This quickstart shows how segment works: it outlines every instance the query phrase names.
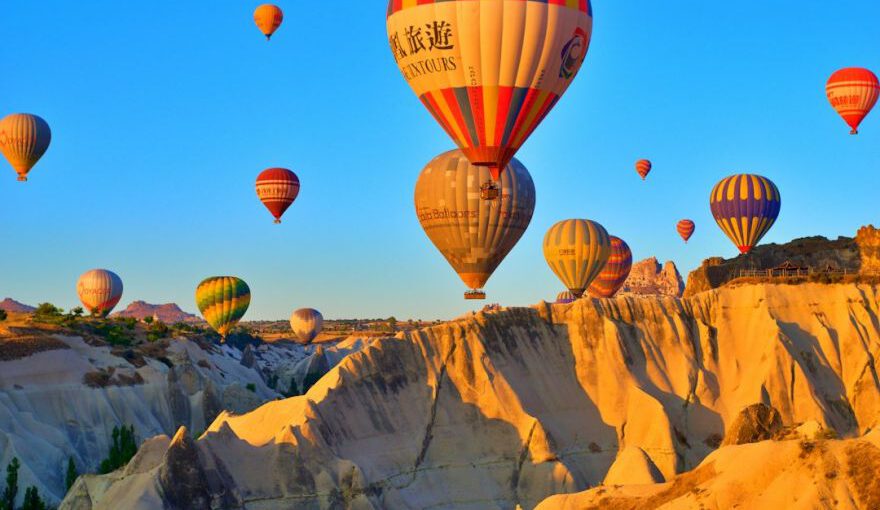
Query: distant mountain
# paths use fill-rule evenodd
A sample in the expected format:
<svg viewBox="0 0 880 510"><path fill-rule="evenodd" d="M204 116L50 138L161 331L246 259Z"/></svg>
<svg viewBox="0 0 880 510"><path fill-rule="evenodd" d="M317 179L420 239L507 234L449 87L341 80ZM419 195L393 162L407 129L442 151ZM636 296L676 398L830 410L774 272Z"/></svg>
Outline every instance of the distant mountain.
<svg viewBox="0 0 880 510"><path fill-rule="evenodd" d="M10 298L6 298L2 301L0 301L0 309L4 310L8 312L30 313L36 310L36 308L19 302Z"/></svg>
<svg viewBox="0 0 880 510"><path fill-rule="evenodd" d="M175 303L162 304L160 305L150 304L143 301L133 301L125 310L112 314L113 317L117 317L143 319L147 317L153 317L167 324L173 324L179 322L201 322L200 318L192 314L185 312Z"/></svg>

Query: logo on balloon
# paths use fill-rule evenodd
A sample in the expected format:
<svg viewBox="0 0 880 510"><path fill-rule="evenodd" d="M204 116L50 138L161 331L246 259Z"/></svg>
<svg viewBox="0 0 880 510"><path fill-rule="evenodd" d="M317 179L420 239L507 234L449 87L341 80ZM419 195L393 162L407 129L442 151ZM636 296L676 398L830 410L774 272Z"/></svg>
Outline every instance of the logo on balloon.
<svg viewBox="0 0 880 510"><path fill-rule="evenodd" d="M562 62L559 74L560 78L571 79L577 70L586 53L587 45L587 37L586 33L582 28L578 27L575 31L573 36L564 46L561 54Z"/></svg>

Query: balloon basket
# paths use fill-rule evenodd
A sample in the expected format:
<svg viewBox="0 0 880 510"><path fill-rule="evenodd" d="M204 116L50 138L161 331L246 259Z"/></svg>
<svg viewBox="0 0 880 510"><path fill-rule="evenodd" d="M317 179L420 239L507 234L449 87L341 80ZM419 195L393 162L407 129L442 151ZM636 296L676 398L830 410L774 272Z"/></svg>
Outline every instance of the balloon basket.
<svg viewBox="0 0 880 510"><path fill-rule="evenodd" d="M281 220L279 219L275 219L274 222L274 224L281 224Z"/></svg>
<svg viewBox="0 0 880 510"><path fill-rule="evenodd" d="M18 182L25 182L28 180L26 176L24 175L19 175L17 179Z"/></svg>
<svg viewBox="0 0 880 510"><path fill-rule="evenodd" d="M488 181L482 185L480 189L480 196L482 200L494 200L499 199L500 191L495 183L491 181Z"/></svg>
<svg viewBox="0 0 880 510"><path fill-rule="evenodd" d="M464 298L467 300L482 300L486 299L486 292L479 290L471 290L464 293Z"/></svg>

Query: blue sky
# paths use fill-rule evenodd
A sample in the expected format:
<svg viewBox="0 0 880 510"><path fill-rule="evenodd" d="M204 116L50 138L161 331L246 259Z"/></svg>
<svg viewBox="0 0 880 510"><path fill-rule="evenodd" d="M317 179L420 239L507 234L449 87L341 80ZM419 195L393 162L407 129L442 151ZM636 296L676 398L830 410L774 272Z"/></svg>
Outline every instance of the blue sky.
<svg viewBox="0 0 880 510"><path fill-rule="evenodd" d="M418 172L430 159L453 146L400 77L386 42L383 0L332 2L279 1L287 19L269 44L252 23L253 4L237 1L185 2L162 0L150 2L8 2L0 19L0 114L23 111L43 115L53 129L52 146L23 186L5 162L0 165L0 293L30 303L49 301L66 308L76 305L75 282L80 273L95 266L115 270L126 282L122 306L135 299L176 303L194 312L193 289L204 276L234 273L249 282L254 297L246 319L286 318L294 307L313 306L329 317L449 318L480 305L460 299L465 287L421 231L413 210L412 192ZM571 216L595 219L631 244L635 258L673 259L685 275L707 257L737 253L711 219L707 196L714 182L731 173L756 172L773 179L783 195L782 216L763 242L781 242L806 235L852 235L860 225L879 222L880 112L868 117L855 138L826 102L823 83L837 67L862 66L880 71L879 2L867 0L746 2L596 0L593 43L583 69L564 98L517 155L535 179L539 202L531 227L486 286L490 301L522 306L553 297L562 287L542 259L541 239L551 224ZM252 189L256 173L268 166L287 166L300 176L303 191L280 227L274 225ZM698 229L687 247L676 235L675 223L686 216L695 220ZM656 165L647 183L641 183L632 166L642 156Z"/></svg>

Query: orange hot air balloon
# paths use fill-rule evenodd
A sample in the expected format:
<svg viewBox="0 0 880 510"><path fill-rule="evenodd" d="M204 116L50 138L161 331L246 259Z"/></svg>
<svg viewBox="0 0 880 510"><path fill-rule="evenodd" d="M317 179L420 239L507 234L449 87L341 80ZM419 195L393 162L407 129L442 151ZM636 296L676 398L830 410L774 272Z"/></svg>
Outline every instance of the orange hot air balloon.
<svg viewBox="0 0 880 510"><path fill-rule="evenodd" d="M269 41L274 33L282 23L283 19L283 12L280 7L272 4L264 4L257 7L254 13L254 18L255 24L266 37Z"/></svg>
<svg viewBox="0 0 880 510"><path fill-rule="evenodd" d="M868 69L860 68L844 68L833 73L826 85L826 92L828 99L832 106L837 112L852 129L850 134L854 135L858 134L858 126L875 105L880 95L880 84L876 75Z"/></svg>
<svg viewBox="0 0 880 510"><path fill-rule="evenodd" d="M646 159L642 159L636 162L636 171L644 181L652 169L652 162Z"/></svg>
<svg viewBox="0 0 880 510"><path fill-rule="evenodd" d="M683 219L677 223L677 231L684 241L687 243L693 234L695 230L695 223L691 220L687 219Z"/></svg>
<svg viewBox="0 0 880 510"><path fill-rule="evenodd" d="M281 223L281 217L297 197L300 189L300 182L297 176L292 171L282 168L270 168L260 173L256 181L256 191L259 198L274 217L276 224Z"/></svg>
<svg viewBox="0 0 880 510"><path fill-rule="evenodd" d="M601 298L611 298L622 288L630 274L632 266L632 253L626 242L616 236L611 236L611 253L605 266L588 288L588 292L592 297Z"/></svg>
<svg viewBox="0 0 880 510"><path fill-rule="evenodd" d="M593 14L590 0L531 0L527 1L495 0L389 0L387 14L387 32L393 56L403 76L428 110L474 165L488 166L495 182L521 146L554 106L575 78L587 54L592 32Z"/></svg>
<svg viewBox="0 0 880 510"><path fill-rule="evenodd" d="M36 115L19 113L9 115L0 120L0 151L4 155L18 175L18 181L27 181L27 175L47 150L51 141L51 131L45 120Z"/></svg>

